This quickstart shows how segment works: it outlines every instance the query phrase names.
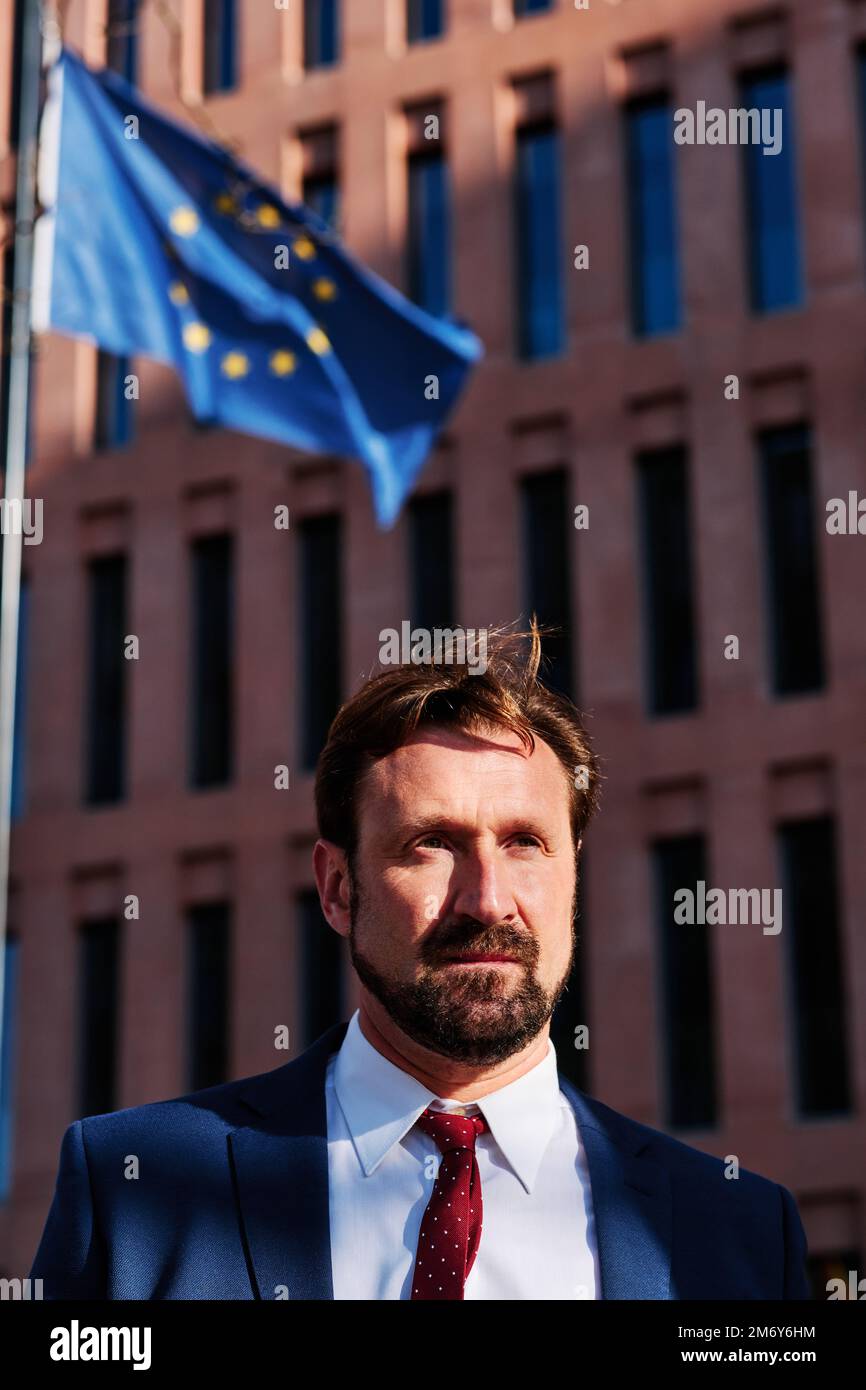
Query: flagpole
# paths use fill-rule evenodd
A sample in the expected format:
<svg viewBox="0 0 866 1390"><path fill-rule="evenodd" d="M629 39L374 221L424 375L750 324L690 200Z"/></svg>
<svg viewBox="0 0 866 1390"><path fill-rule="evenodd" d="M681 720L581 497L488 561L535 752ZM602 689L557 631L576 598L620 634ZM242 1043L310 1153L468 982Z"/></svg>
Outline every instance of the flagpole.
<svg viewBox="0 0 866 1390"><path fill-rule="evenodd" d="M5 460L5 517L23 519L23 506L29 409L31 332L30 326L41 57L41 0L23 0L20 97L19 95L15 214L13 301L11 324L10 363ZM0 598L0 1026L4 1020L6 934L8 910L9 862L15 703L20 596L22 528L12 525L3 538L2 591ZM0 1088L4 1083L0 1068Z"/></svg>

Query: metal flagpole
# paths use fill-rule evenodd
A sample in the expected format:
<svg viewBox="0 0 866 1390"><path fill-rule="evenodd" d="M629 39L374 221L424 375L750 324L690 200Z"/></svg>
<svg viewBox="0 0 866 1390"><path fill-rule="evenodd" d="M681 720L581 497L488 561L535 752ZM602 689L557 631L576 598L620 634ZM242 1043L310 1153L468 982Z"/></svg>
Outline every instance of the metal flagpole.
<svg viewBox="0 0 866 1390"><path fill-rule="evenodd" d="M4 1018L5 951L7 922L13 749L22 544L21 525L9 524L9 519L23 519L23 505L29 408L31 329L30 325L41 58L41 0L23 0L20 96L19 102L15 218L13 301L11 331L7 437L6 441L4 514L9 527L3 538L2 593L0 600L0 1026Z"/></svg>

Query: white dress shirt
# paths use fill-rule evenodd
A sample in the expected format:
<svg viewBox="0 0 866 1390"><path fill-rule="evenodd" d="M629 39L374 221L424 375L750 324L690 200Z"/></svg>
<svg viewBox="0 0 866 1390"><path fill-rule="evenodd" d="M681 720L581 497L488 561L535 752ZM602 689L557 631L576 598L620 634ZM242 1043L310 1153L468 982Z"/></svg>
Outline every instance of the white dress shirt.
<svg viewBox="0 0 866 1390"><path fill-rule="evenodd" d="M551 1041L544 1059L516 1080L473 1103L442 1099L378 1052L363 1035L356 1010L338 1053L329 1060L326 1083L331 1257L335 1300L408 1300L421 1223L441 1157L432 1139L414 1125L425 1107L481 1112L489 1128L476 1142L483 1205L482 1240L464 1288L465 1300L596 1299L600 1283L588 1168L573 1109L559 1087L555 1048Z"/></svg>

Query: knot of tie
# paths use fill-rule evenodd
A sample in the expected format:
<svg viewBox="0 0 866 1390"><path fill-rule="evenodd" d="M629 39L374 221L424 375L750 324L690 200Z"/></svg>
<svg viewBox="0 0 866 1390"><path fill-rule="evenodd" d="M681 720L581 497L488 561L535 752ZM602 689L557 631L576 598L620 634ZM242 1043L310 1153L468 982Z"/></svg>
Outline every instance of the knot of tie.
<svg viewBox="0 0 866 1390"><path fill-rule="evenodd" d="M483 1117L479 1115L472 1117L449 1111L435 1111L428 1108L422 1113L417 1122L418 1126L432 1138L442 1153L463 1149L474 1152L477 1137L488 1129Z"/></svg>

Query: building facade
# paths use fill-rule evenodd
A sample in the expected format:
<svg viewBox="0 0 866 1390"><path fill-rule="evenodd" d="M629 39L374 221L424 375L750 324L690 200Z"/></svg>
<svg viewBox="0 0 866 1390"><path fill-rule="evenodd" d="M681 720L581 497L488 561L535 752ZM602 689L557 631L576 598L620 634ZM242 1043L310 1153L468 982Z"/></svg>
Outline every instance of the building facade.
<svg viewBox="0 0 866 1390"><path fill-rule="evenodd" d="M397 526L377 531L363 468L192 423L178 380L164 367L51 335L35 343L28 496L44 499L44 540L25 554L0 1147L0 1274L27 1275L50 1201L63 1128L75 1118L158 1099L281 1064L354 1007L357 995L342 943L323 926L312 878L313 767L332 713L375 664L381 630L401 625L482 627L535 613L562 632L549 646L549 679L581 705L605 771L601 809L586 836L578 966L554 1030L561 1068L610 1106L791 1187L807 1228L816 1289L866 1262L866 855L864 548L856 504L866 493L866 200L866 0L711 0L305 0L175 0L172 6L69 0L63 37L96 67L108 62L164 109L235 145L261 175L330 219L358 258L434 312L467 320L487 351ZM17 21L10 8L0 38L4 285L12 286ZM676 920L682 889L692 890L697 921ZM699 906L715 887L725 906L703 922ZM829 525L836 498L849 522Z"/></svg>

